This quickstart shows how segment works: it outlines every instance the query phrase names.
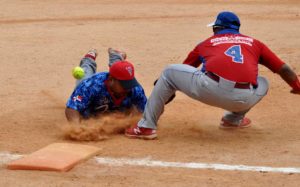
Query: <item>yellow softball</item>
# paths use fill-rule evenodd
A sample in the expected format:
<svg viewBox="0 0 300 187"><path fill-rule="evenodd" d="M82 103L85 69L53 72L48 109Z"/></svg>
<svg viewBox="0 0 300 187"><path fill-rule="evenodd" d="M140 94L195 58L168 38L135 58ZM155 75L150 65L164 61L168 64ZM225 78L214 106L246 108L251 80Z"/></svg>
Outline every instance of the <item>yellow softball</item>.
<svg viewBox="0 0 300 187"><path fill-rule="evenodd" d="M74 67L72 70L72 74L75 79L81 79L85 76L85 72L84 71L81 67L77 66L78 67Z"/></svg>

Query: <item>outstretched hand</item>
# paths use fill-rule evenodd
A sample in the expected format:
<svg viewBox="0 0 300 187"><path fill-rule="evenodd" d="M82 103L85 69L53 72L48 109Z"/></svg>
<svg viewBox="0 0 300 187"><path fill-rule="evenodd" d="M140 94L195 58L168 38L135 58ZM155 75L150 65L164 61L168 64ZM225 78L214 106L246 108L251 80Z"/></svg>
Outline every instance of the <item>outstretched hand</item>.
<svg viewBox="0 0 300 187"><path fill-rule="evenodd" d="M300 94L299 82L300 80L300 75L297 75L298 80L297 83L298 83L296 87L296 89L297 90L293 89L291 90L290 92L294 94ZM294 89L295 87L293 87Z"/></svg>
<svg viewBox="0 0 300 187"><path fill-rule="evenodd" d="M290 92L293 94L299 94L300 96L300 90L291 90Z"/></svg>

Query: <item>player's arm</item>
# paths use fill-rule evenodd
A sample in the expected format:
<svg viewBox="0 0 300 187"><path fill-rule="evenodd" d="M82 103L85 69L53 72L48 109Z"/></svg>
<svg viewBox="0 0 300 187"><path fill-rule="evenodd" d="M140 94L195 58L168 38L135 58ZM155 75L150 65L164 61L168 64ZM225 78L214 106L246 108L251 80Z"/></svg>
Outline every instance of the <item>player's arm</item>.
<svg viewBox="0 0 300 187"><path fill-rule="evenodd" d="M293 70L286 64L273 53L268 47L261 43L262 49L260 60L260 63L265 66L271 70L275 73L279 74L284 81L290 85L292 89L291 92L291 93L300 94L300 85L299 78Z"/></svg>
<svg viewBox="0 0 300 187"><path fill-rule="evenodd" d="M132 96L131 97L133 105L135 106L138 111L138 112L143 113L144 111L147 100L147 98L142 87L140 86L138 86L134 88L132 92Z"/></svg>
<svg viewBox="0 0 300 187"><path fill-rule="evenodd" d="M293 70L286 64L284 64L280 69L278 72L278 73L284 81L290 85L292 89L291 92L292 93L296 94L300 94L300 83L299 78Z"/></svg>
<svg viewBox="0 0 300 187"><path fill-rule="evenodd" d="M202 62L201 62L198 50L198 46L200 45L197 46L192 50L184 61L183 64L191 65L192 66L196 68L199 67Z"/></svg>
<svg viewBox="0 0 300 187"><path fill-rule="evenodd" d="M95 91L93 89L90 85L88 86L83 83L82 83L78 86L77 86L68 100L66 105L65 114L68 121L77 124L75 123L80 123L82 117L80 113L88 109L89 106L93 99Z"/></svg>
<svg viewBox="0 0 300 187"><path fill-rule="evenodd" d="M66 117L68 121L75 124L79 124L81 119L81 116L79 112L78 111L71 108L66 107L65 112Z"/></svg>

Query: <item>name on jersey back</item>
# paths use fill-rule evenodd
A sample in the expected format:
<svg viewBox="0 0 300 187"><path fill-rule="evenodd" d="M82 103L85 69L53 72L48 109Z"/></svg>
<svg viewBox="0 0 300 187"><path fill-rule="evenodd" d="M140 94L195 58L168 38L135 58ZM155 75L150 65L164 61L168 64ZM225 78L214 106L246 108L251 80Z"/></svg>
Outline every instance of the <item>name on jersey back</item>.
<svg viewBox="0 0 300 187"><path fill-rule="evenodd" d="M223 37L219 37L211 39L210 41L214 47L215 46L220 44L231 43L241 43L246 44L250 46L252 46L253 40L253 38L246 37L240 36L221 36Z"/></svg>

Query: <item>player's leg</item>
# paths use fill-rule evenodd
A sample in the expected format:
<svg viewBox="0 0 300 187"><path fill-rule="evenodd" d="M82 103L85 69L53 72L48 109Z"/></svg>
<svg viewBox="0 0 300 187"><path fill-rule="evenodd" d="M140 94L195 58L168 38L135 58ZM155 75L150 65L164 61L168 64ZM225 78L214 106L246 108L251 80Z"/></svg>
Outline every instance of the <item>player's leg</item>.
<svg viewBox="0 0 300 187"><path fill-rule="evenodd" d="M127 56L125 52L117 50L110 48L108 50L109 57L109 61L108 63L109 67L114 63L118 61L122 61L126 59Z"/></svg>
<svg viewBox="0 0 300 187"><path fill-rule="evenodd" d="M157 126L157 122L164 109L164 105L175 92L177 89L194 98L198 95L196 94L199 84L198 80L202 73L197 69L191 66L183 64L169 65L162 73L153 90L148 100L143 114L143 118L133 127L126 130L125 135L129 137L148 139L153 139L157 137L156 130Z"/></svg>
<svg viewBox="0 0 300 187"><path fill-rule="evenodd" d="M234 128L238 127L242 128L249 127L251 122L250 119L249 119L245 117L246 113L262 99L267 93L269 86L268 81L263 77L258 77L257 82L258 82L258 86L256 89L255 88L253 93L254 93L250 98L249 96L248 105L248 109L241 111L232 112L228 111L225 111L224 115L221 120L220 127L221 128Z"/></svg>
<svg viewBox="0 0 300 187"><path fill-rule="evenodd" d="M81 79L76 81L76 86L81 83L84 79L91 77L92 75L96 73L97 69L97 65L95 61L97 56L97 52L96 49L91 49L93 50L88 51L88 53L82 58L80 62L80 66L84 71L84 77Z"/></svg>
<svg viewBox="0 0 300 187"><path fill-rule="evenodd" d="M174 65L169 65L163 72L153 90L147 102L143 116L143 118L138 122L138 126L146 128L156 129L157 122L164 109L164 106L166 102L175 92L177 90L181 91L191 97L195 98L196 96L197 88L199 88L199 82L196 80L200 73L199 70L191 66L182 64L178 64Z"/></svg>
<svg viewBox="0 0 300 187"><path fill-rule="evenodd" d="M220 124L220 128L226 129L227 128L244 128L249 127L251 122L250 119L245 117L245 115L250 109L248 110L239 112L235 112L225 111L224 115L221 120Z"/></svg>

